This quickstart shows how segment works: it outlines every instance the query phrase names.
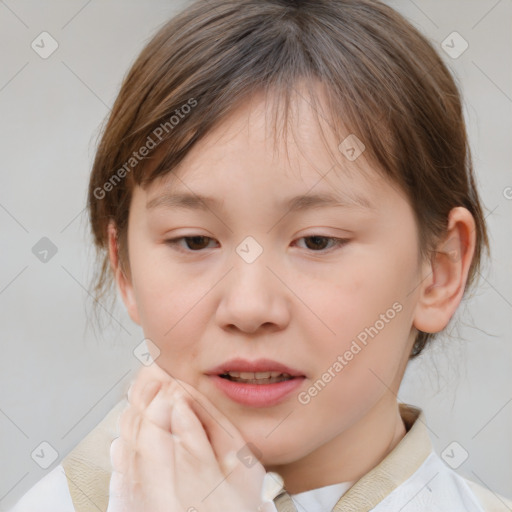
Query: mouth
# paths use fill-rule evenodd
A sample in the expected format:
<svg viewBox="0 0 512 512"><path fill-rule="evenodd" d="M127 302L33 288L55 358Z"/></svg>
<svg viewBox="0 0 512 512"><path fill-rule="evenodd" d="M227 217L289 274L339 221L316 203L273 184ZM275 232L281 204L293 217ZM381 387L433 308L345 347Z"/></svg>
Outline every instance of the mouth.
<svg viewBox="0 0 512 512"><path fill-rule="evenodd" d="M219 391L229 399L242 405L253 407L269 407L279 404L302 386L306 376L300 371L273 360L263 359L251 361L238 358L227 361L209 370L207 375Z"/></svg>
<svg viewBox="0 0 512 512"><path fill-rule="evenodd" d="M260 372L247 372L231 371L219 374L219 377L235 382L247 384L267 385L286 381L297 377L284 373L276 371Z"/></svg>
<svg viewBox="0 0 512 512"><path fill-rule="evenodd" d="M278 378L285 379L296 377L304 377L305 375L299 370L290 367L277 361L269 359L247 360L240 358L235 358L220 364L209 370L206 374L213 375L217 375L226 378L233 379L254 380L259 381L256 383L269 383L267 382L259 382L265 380Z"/></svg>

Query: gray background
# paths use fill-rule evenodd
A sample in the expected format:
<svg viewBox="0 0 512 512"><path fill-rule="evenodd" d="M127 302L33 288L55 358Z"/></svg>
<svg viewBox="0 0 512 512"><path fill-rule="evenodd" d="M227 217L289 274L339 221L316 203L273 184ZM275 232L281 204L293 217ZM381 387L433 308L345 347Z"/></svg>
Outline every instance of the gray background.
<svg viewBox="0 0 512 512"><path fill-rule="evenodd" d="M131 322L119 300L113 315L112 326L97 333L91 328L88 286L94 262L85 212L86 189L99 127L114 101L124 74L152 33L184 4L180 1L8 1L0 1L0 140L2 145L0 201L0 313L2 332L0 403L0 506L3 511L49 471L84 437L123 395L141 364L132 351L144 340L142 330ZM433 41L456 76L465 97L466 112L475 165L491 237L492 258L482 272L479 290L464 300L451 330L428 352L409 367L398 399L424 408L434 446L440 454L454 441L458 442L448 450L452 461L462 460L465 449L469 456L456 471L508 497L512 497L512 345L509 334L512 327L512 251L510 222L512 211L512 188L512 149L511 0L396 1L391 3ZM441 42L455 30L470 44L467 50L455 60L442 51ZM58 42L58 49L45 60L32 49L31 43L45 30ZM58 452L58 458L44 471L30 456L44 440ZM42 237L48 237L57 248L57 254L42 263L31 250ZM41 459L52 456L49 448Z"/></svg>

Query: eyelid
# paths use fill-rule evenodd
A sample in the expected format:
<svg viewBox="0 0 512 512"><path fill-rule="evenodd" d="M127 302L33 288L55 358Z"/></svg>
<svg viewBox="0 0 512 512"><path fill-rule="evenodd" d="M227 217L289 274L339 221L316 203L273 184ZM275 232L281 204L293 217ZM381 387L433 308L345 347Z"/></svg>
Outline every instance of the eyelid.
<svg viewBox="0 0 512 512"><path fill-rule="evenodd" d="M316 251L306 249L307 252L311 254L326 254L344 246L350 241L350 239L337 237L315 233L303 235L294 239L294 242L306 238L322 238L333 242L333 246L328 249L324 249ZM186 234L173 238L164 240L164 243L174 248L181 253L189 254L198 253L196 254L204 253L208 248L197 250L191 250L180 247L179 242L182 240L193 238L203 238L211 240L209 241L215 240L214 238L206 235L198 234Z"/></svg>
<svg viewBox="0 0 512 512"><path fill-rule="evenodd" d="M308 250L306 249L309 254L318 254L320 255L329 253L334 251L346 245L350 241L349 239L319 234L308 234L297 238L294 240L300 240L304 238L312 238L314 237L319 238L323 238L333 242L333 246L328 249L324 249L316 251L312 250Z"/></svg>
<svg viewBox="0 0 512 512"><path fill-rule="evenodd" d="M177 237L164 240L164 243L172 247L176 247L176 250L180 252L190 254L195 253L199 254L205 251L205 249L197 250L197 251L186 249L179 246L179 242L184 239L197 238L201 237L202 238L208 239L211 241L215 239L206 235L198 234L192 234L188 235L182 235Z"/></svg>

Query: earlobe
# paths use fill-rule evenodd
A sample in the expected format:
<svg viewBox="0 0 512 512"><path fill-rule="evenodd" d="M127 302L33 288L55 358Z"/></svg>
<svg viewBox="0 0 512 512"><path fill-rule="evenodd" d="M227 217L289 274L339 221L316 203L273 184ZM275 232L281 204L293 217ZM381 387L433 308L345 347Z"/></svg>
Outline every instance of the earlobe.
<svg viewBox="0 0 512 512"><path fill-rule="evenodd" d="M444 329L460 304L463 294L475 248L475 224L472 215L465 207L455 207L450 212L446 235L432 255L428 264L423 266L423 274L424 278L420 287L420 294L416 307L413 325L420 331L430 333L439 332Z"/></svg>
<svg viewBox="0 0 512 512"><path fill-rule="evenodd" d="M116 284L126 308L131 318L136 324L141 325L140 319L132 283L121 267L119 255L119 249L116 226L111 220L108 226L109 258L111 267L115 280Z"/></svg>

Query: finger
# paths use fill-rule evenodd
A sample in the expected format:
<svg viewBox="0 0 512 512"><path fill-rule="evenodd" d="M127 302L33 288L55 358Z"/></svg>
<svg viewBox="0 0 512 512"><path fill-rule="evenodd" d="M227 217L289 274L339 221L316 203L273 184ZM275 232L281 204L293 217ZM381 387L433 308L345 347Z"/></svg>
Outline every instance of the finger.
<svg viewBox="0 0 512 512"><path fill-rule="evenodd" d="M246 442L238 430L225 415L214 406L205 396L183 381L176 381L187 394L185 396L190 407L201 423L209 439L219 464L223 469L225 475L240 463L237 453L242 449L247 452Z"/></svg>
<svg viewBox="0 0 512 512"><path fill-rule="evenodd" d="M109 487L109 495L108 508L107 512L133 512L133 508L135 500L134 491L132 484L133 480L132 463L133 452L130 447L123 438L118 437L111 443L110 452L111 463L113 468L110 478Z"/></svg>
<svg viewBox="0 0 512 512"><path fill-rule="evenodd" d="M205 465L211 472L222 473L218 465L216 455L212 447L202 424L188 404L180 387L173 383L168 383L163 385L159 391L145 410L142 416L158 425L164 430L172 433L174 441L179 443L181 448L194 458L198 465Z"/></svg>
<svg viewBox="0 0 512 512"><path fill-rule="evenodd" d="M258 496L261 490L266 472L256 456L239 431L205 396L183 381L176 382L189 393L185 396L190 407L201 423L210 441L221 474L236 488L248 495ZM250 465L246 465L241 461L252 455L254 463Z"/></svg>
<svg viewBox="0 0 512 512"><path fill-rule="evenodd" d="M130 453L125 444L125 440L121 437L116 437L112 442L110 448L110 455L111 465L114 471L121 473L125 473L128 469L130 464L129 457Z"/></svg>
<svg viewBox="0 0 512 512"><path fill-rule="evenodd" d="M151 391L144 395L142 385L137 388L131 400L144 409L142 414L147 421L178 437L178 441L174 446L174 463L176 468L184 468L189 466L202 474L200 479L209 480L216 475L226 477L234 487L256 496L260 493L265 471L262 465L257 463L250 466L243 465L237 454L244 448L243 455L249 455L250 450L240 433L224 415L201 393L192 386L180 380L170 377L159 389L148 405L145 396L152 396ZM143 427L134 419L134 435ZM180 402L180 397L185 400L185 405ZM144 473L150 473L147 468Z"/></svg>
<svg viewBox="0 0 512 512"><path fill-rule="evenodd" d="M169 382L165 383L160 383L160 388L142 412L146 418L168 432L174 433L171 426L171 412L174 404L180 392L177 388L178 386L174 383Z"/></svg>
<svg viewBox="0 0 512 512"><path fill-rule="evenodd" d="M170 403L168 408L156 407L153 405L149 407L161 387L165 385L172 386L176 380L167 374L164 370L152 368L151 370L144 369L139 372L137 379L132 385L129 391L128 396L129 403L137 408L142 412L147 411L147 417L164 429L170 431ZM158 365L154 364L150 367L155 367Z"/></svg>
<svg viewBox="0 0 512 512"><path fill-rule="evenodd" d="M129 496L130 512L146 510L146 507L138 508L131 507L136 503L146 503L146 499L153 503L161 499L163 503L170 503L174 499L175 463L175 454L173 436L145 418L134 406L125 412L125 421L122 425L121 437L114 440L111 446L111 457L116 475L112 485L116 486L113 492L124 493L122 499L126 501L126 496ZM129 425L137 425L134 429L130 431ZM163 510L163 508L154 508L150 510Z"/></svg>
<svg viewBox="0 0 512 512"><path fill-rule="evenodd" d="M181 447L198 459L210 464L214 464L216 470L220 471L217 462L217 458L202 424L185 399L182 395L177 395L171 412L171 428L173 433L178 439Z"/></svg>
<svg viewBox="0 0 512 512"><path fill-rule="evenodd" d="M135 381L130 388L128 395L128 401L142 411L146 409L158 391L156 391L152 397L147 388L151 386L151 382L157 381L168 386L172 390L177 393L181 392L187 395L187 402L192 405L192 402L197 402L196 406L192 409L201 415L200 421L204 417L205 420L213 420L210 415L215 414L215 408L207 399L192 386L184 382L173 377L154 363L148 367L145 367L140 370ZM170 426L170 409L168 414L164 411L159 411L163 416L156 414L152 419L163 428ZM228 421L223 419L223 428L228 431L229 436L233 435L230 431L232 427ZM157 412L153 405L150 410L152 414ZM210 418L205 417L209 414ZM203 411L199 411L202 407Z"/></svg>
<svg viewBox="0 0 512 512"><path fill-rule="evenodd" d="M149 467L142 470L140 466L136 466L136 472L130 473L121 473L114 470L111 474L109 486L109 499L107 512L144 512L147 510L154 512L176 510L183 510L177 501L175 488L172 484L172 480L153 463Z"/></svg>
<svg viewBox="0 0 512 512"><path fill-rule="evenodd" d="M135 415L134 411L137 411L151 421L161 428L170 432L170 416L172 400L168 400L167 404L160 399L155 402L155 399L164 385L169 385L169 383L165 383L161 381L149 380L145 380L141 383L139 383L131 396L132 400L127 409L122 412L118 421L119 428L124 425L126 429L133 431L136 436L137 425L136 423L140 418ZM134 422L134 425L129 425L130 422ZM130 407L134 410L129 411Z"/></svg>
<svg viewBox="0 0 512 512"><path fill-rule="evenodd" d="M162 383L154 380L149 382L145 382L143 388L138 393L138 403L136 406L129 401L117 419L117 432L119 433L122 426L126 429L126 424L129 419L133 419L130 409L134 408L142 412L145 410L160 388Z"/></svg>
<svg viewBox="0 0 512 512"><path fill-rule="evenodd" d="M164 383L155 381L151 381L146 383L145 387L137 391L137 395L133 395L133 403L120 414L119 425L125 425L131 421L135 422L136 418L133 411L137 411L146 418L164 430L172 433L171 424L171 412L176 399L179 395L182 388L173 382ZM135 433L136 425L132 427L125 426L125 428L132 429ZM127 411L128 408L132 408L132 411Z"/></svg>
<svg viewBox="0 0 512 512"><path fill-rule="evenodd" d="M243 455L250 455L250 451L247 444L238 430L223 413L218 410L206 397L192 386L181 380L171 377L171 381L165 385L166 393L168 392L183 396L193 412L200 422L212 448L216 459L225 476L241 463L241 459L236 455L243 449ZM252 472L255 473L258 467ZM206 446L202 448L206 451Z"/></svg>
<svg viewBox="0 0 512 512"><path fill-rule="evenodd" d="M171 411L174 403L179 395L187 395L187 402L200 399L202 395L194 388L185 383L167 375L167 380L151 380L156 374L153 372L150 379L148 372L140 376L141 380L134 385L130 394L130 400L131 404L143 413L145 417L149 419L162 428L168 431L172 431L171 426Z"/></svg>
<svg viewBox="0 0 512 512"><path fill-rule="evenodd" d="M118 442L117 446L111 447L114 451L113 456L118 458L113 462L125 466L137 463L137 461L134 462L133 457L139 458L144 457L149 458L157 463L166 465L172 463L174 455L173 449L174 443L171 433L161 428L148 418L136 408L132 406L123 411L120 421L120 437L124 444ZM131 451L132 458L123 454L122 449Z"/></svg>
<svg viewBox="0 0 512 512"><path fill-rule="evenodd" d="M145 417L167 431L179 437L182 446L188 453L217 471L225 475L234 469L241 462L235 454L246 444L241 435L223 415L200 393L194 388L183 381L173 378L171 382L164 383L144 411ZM134 396L134 401L139 401L143 407L143 389L138 396Z"/></svg>
<svg viewBox="0 0 512 512"><path fill-rule="evenodd" d="M158 380L151 380L146 382L141 389L139 396L139 409L142 411L146 409L157 394L161 388L164 383Z"/></svg>
<svg viewBox="0 0 512 512"><path fill-rule="evenodd" d="M144 406L143 387L153 379L166 383L176 392L181 390L187 399L188 403L201 423L209 439L215 455L225 474L241 462L236 455L243 448L245 454L248 450L246 443L240 433L224 415L201 393L197 391L194 387L183 381L173 377L155 363L147 367L142 368L131 390L130 399L132 403L143 410ZM168 410L151 407L150 418L163 428L170 430L170 414L171 406Z"/></svg>
<svg viewBox="0 0 512 512"><path fill-rule="evenodd" d="M145 387L146 384L152 381L166 382L170 382L174 379L169 374L155 363L148 366L143 366L139 371L135 379L132 383L127 393L128 402L137 404L140 397L141 390Z"/></svg>
<svg viewBox="0 0 512 512"><path fill-rule="evenodd" d="M109 495L107 512L128 512L130 501L129 491L125 484L125 479L121 473L115 471L111 473L109 485Z"/></svg>

